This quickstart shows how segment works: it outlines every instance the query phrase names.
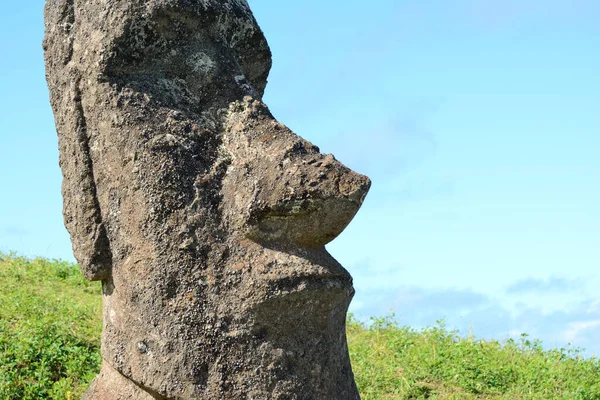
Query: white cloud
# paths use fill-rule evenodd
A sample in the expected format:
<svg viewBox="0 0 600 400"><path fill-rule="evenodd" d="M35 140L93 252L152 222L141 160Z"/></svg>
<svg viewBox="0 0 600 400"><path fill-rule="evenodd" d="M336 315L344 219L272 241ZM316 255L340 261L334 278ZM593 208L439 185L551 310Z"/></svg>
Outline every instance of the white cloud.
<svg viewBox="0 0 600 400"><path fill-rule="evenodd" d="M562 309L550 309L527 300L532 296L529 286L535 295L543 298L555 296L557 291L561 291L564 296L580 291L585 282L558 278L543 280L531 279L515 283L513 291L510 295L517 303L506 302L506 294L501 293L498 297L469 288L444 287L432 288L423 288L403 283L402 277L406 269L396 268L370 268L366 261L355 271L356 303L352 304L350 309L357 318L367 321L369 317L378 317L386 315L392 310L400 324L418 328L435 325L437 320L444 319L448 327L457 329L464 334L468 334L471 325L476 338L503 340L510 338L518 338L522 333L526 333L532 338L539 338L546 348L565 348L570 344L578 348L585 349L584 355L600 354L600 299L592 298L570 302Z"/></svg>
<svg viewBox="0 0 600 400"><path fill-rule="evenodd" d="M582 334L591 334L590 329L597 328L595 334L600 337L600 319L597 320L573 322L569 324L564 334L565 339L571 343L577 343L581 338Z"/></svg>
<svg viewBox="0 0 600 400"><path fill-rule="evenodd" d="M590 305L587 310L587 313L595 313L600 312L600 298L599 298Z"/></svg>
<svg viewBox="0 0 600 400"><path fill-rule="evenodd" d="M569 279L558 277L551 277L547 279L529 278L517 281L509 286L506 290L507 293L512 294L519 294L535 292L536 293L559 293L570 292L582 286L585 283L580 279Z"/></svg>

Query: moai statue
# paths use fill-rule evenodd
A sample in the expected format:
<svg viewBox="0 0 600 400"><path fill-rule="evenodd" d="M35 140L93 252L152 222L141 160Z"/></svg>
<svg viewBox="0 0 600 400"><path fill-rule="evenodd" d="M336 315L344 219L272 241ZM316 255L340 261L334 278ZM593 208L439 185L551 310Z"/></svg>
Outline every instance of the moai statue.
<svg viewBox="0 0 600 400"><path fill-rule="evenodd" d="M368 178L352 171L275 120L261 100L271 63L269 47L245 0L48 0L45 8L46 34L44 45L48 85L58 133L63 183L65 224L71 235L74 253L87 279L102 281L103 300L102 369L83 398L88 399L309 399L338 400L359 399L349 359L345 333L346 311L354 292L350 275L323 247L344 230L359 208L371 184Z"/></svg>

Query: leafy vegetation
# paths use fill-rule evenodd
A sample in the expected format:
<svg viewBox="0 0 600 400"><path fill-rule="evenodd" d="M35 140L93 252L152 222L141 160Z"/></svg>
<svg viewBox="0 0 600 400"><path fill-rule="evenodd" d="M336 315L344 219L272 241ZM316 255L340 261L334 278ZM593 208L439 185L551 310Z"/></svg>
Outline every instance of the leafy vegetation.
<svg viewBox="0 0 600 400"><path fill-rule="evenodd" d="M400 326L390 317L373 320L369 327L350 317L348 324L348 338L354 372L363 400L410 399L508 399L559 399L600 400L600 362L596 359L583 359L577 349L543 350L540 341L530 339L524 334L520 339L501 343L460 336L440 322L437 326L421 330ZM78 399L100 368L99 348L101 325L101 306L100 285L83 280L77 266L66 262L24 258L0 253L0 399Z"/></svg>
<svg viewBox="0 0 600 400"><path fill-rule="evenodd" d="M99 347L101 327L101 305L100 286L96 283L87 282L82 276L77 266L66 262L41 259L32 260L0 253L0 399L79 399L99 369L100 363Z"/></svg>
<svg viewBox="0 0 600 400"><path fill-rule="evenodd" d="M600 362L596 359L582 359L579 349L569 348L544 351L539 340L531 340L524 333L518 341L509 340L503 344L496 341L477 340L472 337L461 337L454 331L447 329L441 321L436 326L419 331L398 325L392 317L375 319L369 328L351 318L348 325L349 347L356 378L363 400L404 399L504 399L508 400L525 399L561 399L600 400Z"/></svg>

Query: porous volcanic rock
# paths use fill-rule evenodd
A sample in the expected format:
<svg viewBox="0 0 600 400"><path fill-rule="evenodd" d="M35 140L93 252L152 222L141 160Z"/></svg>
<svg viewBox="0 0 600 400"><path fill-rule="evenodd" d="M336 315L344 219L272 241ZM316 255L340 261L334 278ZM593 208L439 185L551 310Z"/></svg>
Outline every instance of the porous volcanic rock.
<svg viewBox="0 0 600 400"><path fill-rule="evenodd" d="M102 369L83 398L90 399L306 399L343 400L359 398L349 360L345 331L346 310L354 292L350 275L323 247L346 227L360 207L370 185L369 179L347 168L279 123L261 101L271 63L270 49L245 0L48 0L45 9L46 35L44 41L47 80L59 138L60 162L63 174L64 219L85 278L102 281L103 300Z"/></svg>

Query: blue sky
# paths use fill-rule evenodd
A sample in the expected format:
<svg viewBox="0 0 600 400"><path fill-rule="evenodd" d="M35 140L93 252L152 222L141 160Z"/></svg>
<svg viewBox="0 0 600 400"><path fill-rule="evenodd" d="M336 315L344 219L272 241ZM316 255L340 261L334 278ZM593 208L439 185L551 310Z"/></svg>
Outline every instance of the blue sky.
<svg viewBox="0 0 600 400"><path fill-rule="evenodd" d="M264 99L278 119L354 169L370 176L374 184L362 209L347 230L327 248L354 276L357 293L350 309L361 318L388 314L391 308L401 323L421 328L445 317L448 325L467 331L472 324L475 336L500 339L526 332L555 348L571 343L600 354L600 78L599 1L436 0L379 0L376 5L350 0L279 2L268 0L249 0L251 6L271 45L274 63ZM44 76L41 42L43 34L42 0L5 3L0 19L0 251L72 260L69 238L62 224L57 144Z"/></svg>

